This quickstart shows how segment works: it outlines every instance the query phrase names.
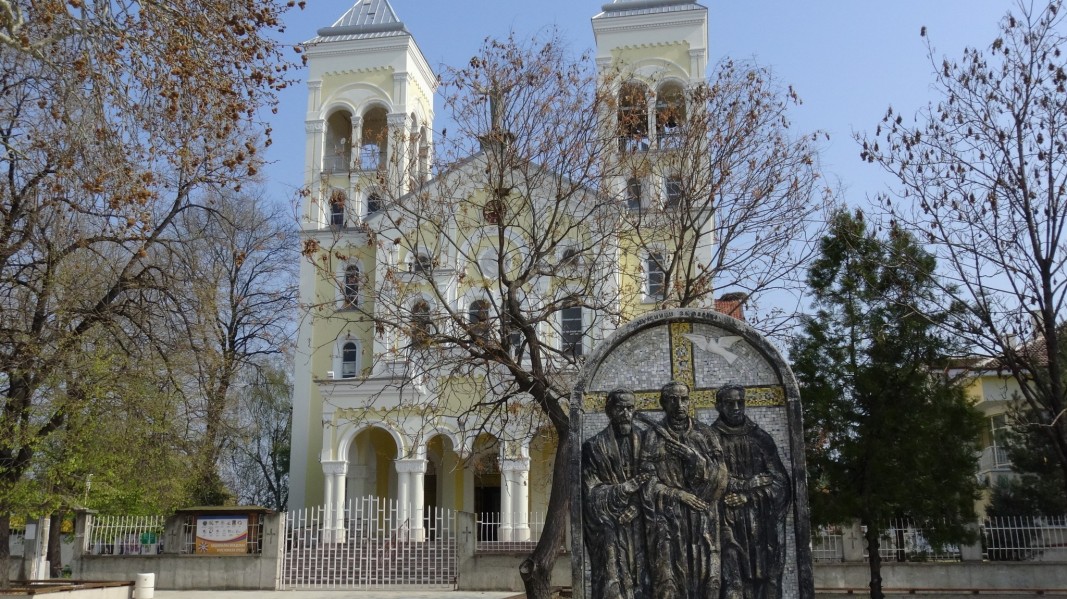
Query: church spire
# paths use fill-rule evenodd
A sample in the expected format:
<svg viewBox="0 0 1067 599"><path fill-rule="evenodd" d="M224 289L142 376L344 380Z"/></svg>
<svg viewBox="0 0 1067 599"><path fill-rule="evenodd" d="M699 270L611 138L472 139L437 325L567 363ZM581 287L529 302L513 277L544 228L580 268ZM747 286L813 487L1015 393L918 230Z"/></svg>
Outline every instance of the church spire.
<svg viewBox="0 0 1067 599"><path fill-rule="evenodd" d="M331 26L322 28L317 31L318 37L314 41L330 41L338 39L362 39L372 37L386 37L392 35L406 34L407 30L388 0L358 0L355 4Z"/></svg>

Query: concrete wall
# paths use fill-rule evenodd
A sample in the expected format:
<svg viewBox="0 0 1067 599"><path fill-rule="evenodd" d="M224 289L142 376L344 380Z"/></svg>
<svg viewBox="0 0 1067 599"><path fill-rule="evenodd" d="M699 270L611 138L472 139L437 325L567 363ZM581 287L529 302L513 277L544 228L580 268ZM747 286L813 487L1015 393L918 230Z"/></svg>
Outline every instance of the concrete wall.
<svg viewBox="0 0 1067 599"><path fill-rule="evenodd" d="M278 557L256 556L212 556L164 554L153 556L84 555L75 561L73 578L80 580L105 581L133 580L138 573L155 573L155 588L169 590L215 589L220 590L272 590L276 587L279 561Z"/></svg>
<svg viewBox="0 0 1067 599"><path fill-rule="evenodd" d="M883 587L894 589L1057 589L1067 591L1067 563L1029 562L960 562L956 563L889 563L882 566ZM817 564L814 569L816 589L862 589L868 586L871 577L867 563L844 563L840 564Z"/></svg>
<svg viewBox="0 0 1067 599"><path fill-rule="evenodd" d="M24 565L24 558L20 555L16 555L12 554L9 559L9 580L15 581L16 580L22 580L25 578Z"/></svg>
<svg viewBox="0 0 1067 599"><path fill-rule="evenodd" d="M166 548L168 552L160 555L89 555L81 551L83 543L76 542L72 577L77 580L133 580L137 573L155 573L155 588L169 590L271 590L276 588L281 564L280 543L280 514L264 515L263 551L261 555L233 556L216 556L177 554L180 547L177 536L181 523L179 518L168 522ZM888 589L1041 589L1067 591L1067 562L998 562L966 561L957 563L885 563L882 568L883 586ZM457 542L458 569L457 588L464 591L488 590L522 592L523 587L518 568L527 555L520 553L496 554L476 554L474 535L459 535ZM814 569L815 587L822 590L867 588L870 571L865 561L833 564L817 564ZM557 558L552 581L553 586L569 586L571 579L571 561L569 553ZM457 515L457 530L474 530L474 514L462 512Z"/></svg>
<svg viewBox="0 0 1067 599"><path fill-rule="evenodd" d="M477 554L466 559L460 558L457 591L508 591L521 592L525 589L518 568L527 554ZM552 582L552 586L571 586L570 554L559 555L554 568Z"/></svg>

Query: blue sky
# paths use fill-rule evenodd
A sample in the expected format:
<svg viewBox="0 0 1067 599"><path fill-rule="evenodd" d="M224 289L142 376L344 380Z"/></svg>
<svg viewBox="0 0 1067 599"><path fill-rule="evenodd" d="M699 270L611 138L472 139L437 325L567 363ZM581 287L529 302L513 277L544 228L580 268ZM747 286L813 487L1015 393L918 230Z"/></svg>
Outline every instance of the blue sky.
<svg viewBox="0 0 1067 599"><path fill-rule="evenodd" d="M959 57L966 46L988 47L996 35L998 21L1008 10L1018 8L1013 0L760 0L702 0L709 9L710 63L728 57L753 60L772 69L782 84L794 86L805 103L792 112L793 128L797 133L821 129L831 136L822 143L822 164L827 175L849 203L860 205L891 182L875 167L861 163L852 133L873 130L889 105L909 116L935 97L930 89L933 74L919 30L926 25L937 56ZM432 66L465 63L476 52L484 36L504 36L512 29L521 34L532 34L547 26L557 26L572 43L576 53L593 45L590 17L599 12L604 0L547 0L520 2L509 0L390 0ZM302 71L298 84L283 93L278 114L271 117L275 142L266 155L272 163L267 169L269 194L279 200L288 200L302 183L306 87ZM310 0L306 9L288 14L285 42L296 43L313 37L317 28L330 25L356 2L352 0ZM444 114L438 101L436 128L444 126Z"/></svg>

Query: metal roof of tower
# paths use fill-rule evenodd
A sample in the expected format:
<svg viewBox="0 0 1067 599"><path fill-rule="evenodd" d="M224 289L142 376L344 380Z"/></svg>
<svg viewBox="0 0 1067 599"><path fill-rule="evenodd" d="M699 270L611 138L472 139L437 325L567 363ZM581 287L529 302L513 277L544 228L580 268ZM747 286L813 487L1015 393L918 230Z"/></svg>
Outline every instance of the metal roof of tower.
<svg viewBox="0 0 1067 599"><path fill-rule="evenodd" d="M694 0L613 0L613 2L602 5L602 13L596 15L593 19L607 17L654 14L658 13L677 12L691 10L701 10L706 9Z"/></svg>
<svg viewBox="0 0 1067 599"><path fill-rule="evenodd" d="M408 33L403 23L398 17L388 0L357 0L356 4L337 20L332 26L319 29L316 37L308 42L315 42L338 41L394 36Z"/></svg>

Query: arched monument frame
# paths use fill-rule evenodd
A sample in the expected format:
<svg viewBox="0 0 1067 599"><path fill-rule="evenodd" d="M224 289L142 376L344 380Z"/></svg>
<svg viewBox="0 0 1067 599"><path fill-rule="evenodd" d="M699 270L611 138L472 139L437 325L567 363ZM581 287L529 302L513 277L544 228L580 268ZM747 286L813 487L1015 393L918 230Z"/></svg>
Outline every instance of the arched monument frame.
<svg viewBox="0 0 1067 599"><path fill-rule="evenodd" d="M637 335L655 328L687 323L708 325L739 337L761 356L773 371L781 391L788 431L789 460L786 465L792 480L793 492L792 507L798 599L814 599L814 585L810 541L810 523L803 427L803 412L798 384L785 358L767 338L745 322L713 310L685 308L676 308L650 312L638 317L616 330L611 336L596 347L584 364L576 379L570 398L570 435L571 535L572 585L574 599L586 599L585 584L586 555L584 548L581 470L581 457L583 438L583 422L590 396L604 393L610 389L590 390L606 359Z"/></svg>

